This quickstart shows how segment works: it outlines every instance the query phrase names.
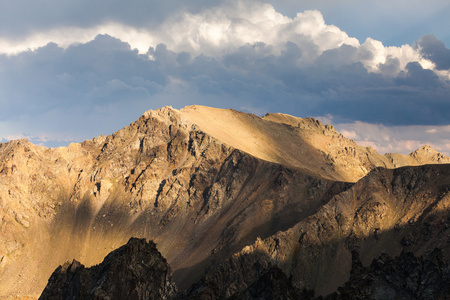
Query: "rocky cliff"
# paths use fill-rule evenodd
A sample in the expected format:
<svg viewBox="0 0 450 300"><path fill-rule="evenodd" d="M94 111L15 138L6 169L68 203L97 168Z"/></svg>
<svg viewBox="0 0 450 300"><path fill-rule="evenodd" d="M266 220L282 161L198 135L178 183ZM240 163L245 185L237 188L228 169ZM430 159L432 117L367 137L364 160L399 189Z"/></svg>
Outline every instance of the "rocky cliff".
<svg viewBox="0 0 450 300"><path fill-rule="evenodd" d="M124 244L133 236L154 240L174 271L174 279L182 290L201 279L206 269L212 270L234 254L262 252L275 265L291 277L298 288L315 288L321 293L335 290L344 281L331 279L330 284L321 282L318 271L331 262L327 257L330 250L342 264L343 273L329 272L340 279L350 272L350 250L357 246L366 249L381 249L392 241L383 237L394 228L403 241L401 246L423 251L418 245L441 217L424 226L425 213L448 210L444 186L437 191L423 181L423 176L415 171L397 171L377 169L431 163L445 163L450 159L427 147L409 155L381 155L369 148L360 147L335 131L332 127L311 119L302 119L279 114L269 115L263 118L235 111L195 106L177 110L168 107L155 111L148 111L138 120L114 134L55 149L40 147L21 139L0 145L0 296L18 295L39 296L50 275L59 264L76 259L88 267L99 263L112 250ZM430 180L446 181L444 167L430 173ZM375 257L380 251L370 250L367 259ZM304 272L298 268L305 259L308 267ZM376 237L380 240L374 248L370 241ZM439 245L435 238L428 243ZM319 245L312 250L306 245ZM395 177L396 172L407 172ZM442 201L437 204L437 193Z"/></svg>
<svg viewBox="0 0 450 300"><path fill-rule="evenodd" d="M75 260L58 267L51 276L47 285L39 299L45 300L58 299L169 299L174 298L177 292L176 286L172 279L172 272L167 262L161 255L152 241L148 242L144 239L131 238L127 244L113 251L98 265L88 268Z"/></svg>
<svg viewBox="0 0 450 300"><path fill-rule="evenodd" d="M376 259L374 259L369 267L364 267L359 259L358 252L354 251L352 254L352 268L350 278L343 287L339 287L338 291L326 297L327 300L342 299L431 299L448 299L450 296L450 267L447 261L444 261L442 251L437 248L425 257L415 257L411 252L403 252L397 257L393 258L386 254L382 254Z"/></svg>
<svg viewBox="0 0 450 300"><path fill-rule="evenodd" d="M315 289L316 293L324 296L334 291L348 280L352 264L351 251L358 251L361 261L366 265L383 253L396 257L403 251L409 251L418 256L427 254L436 248L441 249L448 260L450 253L450 228L448 224L450 217L450 165L429 165L419 167L407 167L391 170L380 168L374 169L365 177L346 190L336 195L314 214L300 222L286 231L281 231L268 238L256 241L253 245L245 247L241 252L235 255L235 259L242 261L250 255L262 256L278 266L295 281L297 287Z"/></svg>
<svg viewBox="0 0 450 300"><path fill-rule="evenodd" d="M67 262L55 270L42 294L40 299L211 299L323 299L323 297L315 297L315 290L301 289L279 268L273 265L261 256L240 260L240 265L233 265L239 260L231 259L224 262L213 272L209 272L196 284L186 291L176 293L176 286L172 279L169 265L157 250L154 243L139 239L132 238L125 246L111 252L101 264L87 269L77 261ZM349 280L335 292L325 297L325 300L356 299L447 299L450 295L450 268L448 261L444 260L442 251L436 248L425 256L416 257L411 252L402 252L398 257L392 258L384 253L372 261L370 266L364 267L356 250L352 251L352 266Z"/></svg>

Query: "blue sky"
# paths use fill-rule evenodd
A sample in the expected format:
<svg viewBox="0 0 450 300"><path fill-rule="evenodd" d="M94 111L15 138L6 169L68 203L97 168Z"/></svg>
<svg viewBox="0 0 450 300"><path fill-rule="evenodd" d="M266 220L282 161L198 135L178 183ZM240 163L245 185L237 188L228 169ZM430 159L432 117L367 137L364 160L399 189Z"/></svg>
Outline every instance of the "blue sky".
<svg viewBox="0 0 450 300"><path fill-rule="evenodd" d="M290 0L272 1L164 1L75 0L0 1L0 141L24 137L35 143L50 146L65 145L113 132L134 121L145 111L168 105L178 108L195 104L242 110L260 115L270 112L281 112L303 117L313 116L332 124L347 137L383 152L409 153L423 144L429 144L448 155L450 151L450 26L450 5L447 0L419 1Z"/></svg>

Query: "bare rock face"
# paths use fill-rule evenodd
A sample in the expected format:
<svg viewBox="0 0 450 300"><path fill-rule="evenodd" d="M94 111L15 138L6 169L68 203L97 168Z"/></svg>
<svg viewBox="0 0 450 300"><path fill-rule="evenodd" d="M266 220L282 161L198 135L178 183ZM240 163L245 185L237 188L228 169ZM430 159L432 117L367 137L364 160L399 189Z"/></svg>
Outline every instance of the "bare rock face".
<svg viewBox="0 0 450 300"><path fill-rule="evenodd" d="M314 290L302 289L297 288L284 272L278 267L272 264L271 259L266 255L262 253L249 253L242 255L235 255L216 266L212 265L202 278L188 290L178 295L179 299L266 299L314 299Z"/></svg>
<svg viewBox="0 0 450 300"><path fill-rule="evenodd" d="M253 300L254 299L266 299L283 300L296 299L311 300L315 299L313 290L301 290L293 285L282 270L275 266L272 267L255 282L244 291L235 295L231 299Z"/></svg>
<svg viewBox="0 0 450 300"><path fill-rule="evenodd" d="M366 265L383 253L387 253L392 256L398 256L403 251L408 251L417 256L425 255L435 248L441 249L445 259L449 259L450 251L448 240L450 229L448 225L450 202L450 165L428 165L419 167L406 167L393 170L376 169L348 189L337 194L314 214L285 231L279 232L266 239L259 239L252 245L246 247L235 256L245 257L254 254L264 257L279 267L291 278L294 285L300 288L314 289L318 295L328 295L346 282L350 275L352 263L351 251L358 251L362 262Z"/></svg>
<svg viewBox="0 0 450 300"><path fill-rule="evenodd" d="M415 257L411 252L402 252L399 257L391 258L388 254L383 254L372 262L369 267L363 267L357 252L353 253L352 269L349 281L335 293L326 297L327 300L338 299L438 299L447 299L450 295L450 267L447 261L443 260L442 251L437 248L425 257Z"/></svg>
<svg viewBox="0 0 450 300"><path fill-rule="evenodd" d="M161 255L152 241L148 242L144 239L131 238L128 243L107 255L101 264L87 268L75 260L71 263L67 262L62 266L58 267L51 276L47 285L39 299L146 299L171 299L176 295L177 289L172 279L171 269L167 262Z"/></svg>
<svg viewBox="0 0 450 300"><path fill-rule="evenodd" d="M450 163L450 159L428 146L409 155L395 154L380 155L373 148L360 146L336 131L332 126L323 124L318 120L311 118L300 118L278 113L270 113L261 118L251 114L247 114L233 110L217 109L199 106L184 107L180 112L184 118L193 122L203 131L209 135L233 147L244 151L258 158L300 169L310 174L333 180L355 182L363 177L371 170L376 167L395 168L406 166L413 166L431 163Z"/></svg>
<svg viewBox="0 0 450 300"><path fill-rule="evenodd" d="M428 147L419 150L410 155L381 155L372 149L359 146L336 132L332 127L310 118L303 119L285 115L272 114L262 118L236 111L194 106L178 110L167 107L146 113L135 122L113 134L55 149L36 146L23 139L0 144L0 296L38 296L56 267L66 261L76 259L89 267L100 263L109 252L126 243L132 236L154 240L174 271L174 278L180 289L186 289L200 280L207 269L212 270L231 256L261 252L268 259L264 266L275 265L288 275L293 285L302 288L314 288L323 296L333 291L348 278L351 266L351 251L359 247L363 262L367 263L388 247L388 254L398 254L404 248L418 254L433 246L447 251L448 245L441 240L449 232L445 227L449 202L447 187L439 182L447 182L447 167L437 168L385 170L399 166L449 162L448 158ZM263 268L246 287L256 282L269 269ZM326 271L331 276L324 282L321 274Z"/></svg>
<svg viewBox="0 0 450 300"><path fill-rule="evenodd" d="M253 253L248 255L234 255L221 263L217 266L212 266L201 279L201 280L192 286L182 298L205 299L227 299L243 292L260 278L264 274L268 272L272 266L270 260L266 255L258 253Z"/></svg>

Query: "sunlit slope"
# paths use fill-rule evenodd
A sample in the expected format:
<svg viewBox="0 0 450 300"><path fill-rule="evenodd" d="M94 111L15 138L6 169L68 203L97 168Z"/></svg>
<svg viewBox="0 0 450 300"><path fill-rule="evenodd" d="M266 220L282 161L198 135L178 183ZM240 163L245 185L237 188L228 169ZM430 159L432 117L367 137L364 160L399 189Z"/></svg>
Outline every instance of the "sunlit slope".
<svg viewBox="0 0 450 300"><path fill-rule="evenodd" d="M370 149L359 146L318 121L277 114L269 115L263 118L235 111L194 106L179 110L168 107L146 113L135 122L108 136L101 136L81 143L54 149L34 145L23 139L0 144L0 296L17 295L38 296L54 269L68 260L77 259L87 266L99 263L107 253L128 241L131 236L142 237L154 240L174 271L174 278L182 289L198 279L209 264L228 256L253 243L257 237L266 238L292 227L315 213L335 195L349 188L350 184L342 181L356 181L378 165L391 167L409 163L443 162L449 159L428 148L424 148L410 156L398 155L381 155Z"/></svg>
<svg viewBox="0 0 450 300"><path fill-rule="evenodd" d="M261 118L254 115L232 110L211 108L197 105L184 108L180 111L183 118L198 126L202 131L231 146L244 151L256 157L269 161L283 164L292 167L301 169L315 175L330 179L354 182L362 177L375 167L394 168L404 166L412 166L429 163L449 163L450 159L427 146L409 155L393 154L381 155L371 148L359 146L353 141L336 132L332 125L323 125L320 121L310 118L299 118L280 113L268 114Z"/></svg>
<svg viewBox="0 0 450 300"><path fill-rule="evenodd" d="M0 296L15 295L38 296L54 269L68 260L76 259L88 266L99 263L107 253L125 243L132 235L154 240L173 268L177 282L184 287L196 280L211 261L228 256L254 241L258 236L265 237L286 229L315 212L330 197L347 185L338 183L272 162L262 160L213 138L182 118L178 111L168 108L148 112L134 123L109 136L103 136L64 148L50 149L33 145L25 140L9 142L0 147L1 163L0 215L2 233L0 247Z"/></svg>

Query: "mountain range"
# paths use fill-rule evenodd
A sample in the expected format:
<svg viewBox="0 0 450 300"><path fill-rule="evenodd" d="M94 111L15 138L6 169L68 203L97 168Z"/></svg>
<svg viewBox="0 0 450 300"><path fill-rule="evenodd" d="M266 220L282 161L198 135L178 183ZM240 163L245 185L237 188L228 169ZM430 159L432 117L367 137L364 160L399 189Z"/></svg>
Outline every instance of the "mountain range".
<svg viewBox="0 0 450 300"><path fill-rule="evenodd" d="M84 272L87 282L94 282L103 262L115 266L112 258L118 257L121 247L129 242L148 245L135 237L154 241L144 250L157 256L166 297L206 299L247 299L257 292L272 293L276 287L285 286L284 292L314 296L342 297L358 284L361 274L385 274L379 265L369 266L373 260L398 264L397 257L422 265L434 258L435 248L442 253L438 267L444 287L448 284L448 259L450 255L450 159L426 145L409 155L377 153L374 149L360 146L331 127L311 118L300 118L273 112L262 117L237 111L199 106L190 106L179 110L168 107L144 113L137 121L112 134L54 149L35 145L25 140L15 140L0 145L0 298L38 298L47 284L57 286L61 280L54 272ZM425 296L420 288L409 289L389 283L389 288L407 298ZM437 300L447 292L439 286L425 294ZM258 288L268 286L275 282L271 291ZM401 258L410 252L411 258Z"/></svg>

